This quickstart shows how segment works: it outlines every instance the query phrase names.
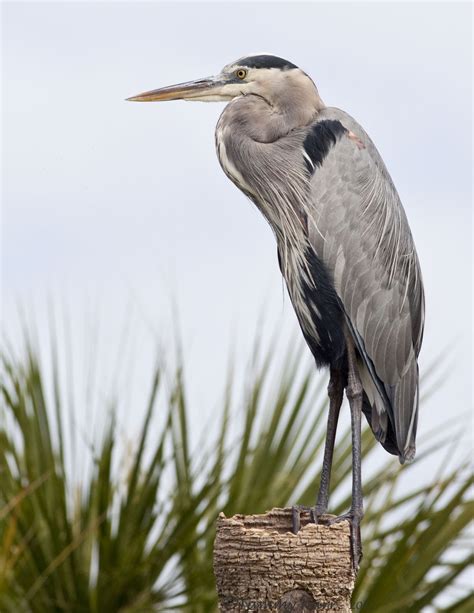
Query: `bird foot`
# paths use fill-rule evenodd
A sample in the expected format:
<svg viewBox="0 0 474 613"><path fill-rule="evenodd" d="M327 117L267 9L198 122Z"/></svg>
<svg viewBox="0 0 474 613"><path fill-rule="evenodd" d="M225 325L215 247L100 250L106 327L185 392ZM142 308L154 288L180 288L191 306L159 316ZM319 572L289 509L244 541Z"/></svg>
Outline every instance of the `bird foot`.
<svg viewBox="0 0 474 613"><path fill-rule="evenodd" d="M362 556L362 548L360 528L360 524L363 516L363 512L354 510L351 509L349 512L329 520L329 526L343 521L348 521L351 529L351 556L354 573L357 574Z"/></svg>
<svg viewBox="0 0 474 613"><path fill-rule="evenodd" d="M301 505L293 505L292 508L292 530L294 534L297 534L301 528L301 513L309 514L309 523L318 524L326 511L320 509L316 506L312 507ZM326 519L325 524L329 523Z"/></svg>

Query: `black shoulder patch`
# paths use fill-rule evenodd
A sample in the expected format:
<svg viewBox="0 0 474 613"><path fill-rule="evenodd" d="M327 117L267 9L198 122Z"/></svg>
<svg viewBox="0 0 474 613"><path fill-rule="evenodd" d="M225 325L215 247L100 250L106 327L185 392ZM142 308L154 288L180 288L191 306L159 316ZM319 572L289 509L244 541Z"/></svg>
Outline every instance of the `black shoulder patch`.
<svg viewBox="0 0 474 613"><path fill-rule="evenodd" d="M282 58L276 56L268 55L258 55L256 56L250 56L243 58L239 61L239 65L241 65L250 68L267 68L290 69L297 68L297 66L290 62Z"/></svg>
<svg viewBox="0 0 474 613"><path fill-rule="evenodd" d="M313 249L308 247L305 253L304 258L306 268L304 276L301 274L300 280L304 303L310 312L313 325L317 332L318 339L316 340L312 330L308 328L308 319L300 317L298 305L293 303L303 334L318 366L330 365L337 368L346 368L345 364L346 346L344 332L344 315L330 274L326 266L318 257ZM282 257L278 248L278 258L280 269L283 274ZM306 271L310 272L311 280L309 280Z"/></svg>
<svg viewBox="0 0 474 613"><path fill-rule="evenodd" d="M309 159L305 158L305 162L309 172L314 172L316 166L321 166L331 147L335 145L337 141L347 130L338 120L323 120L312 125L303 143L305 151Z"/></svg>

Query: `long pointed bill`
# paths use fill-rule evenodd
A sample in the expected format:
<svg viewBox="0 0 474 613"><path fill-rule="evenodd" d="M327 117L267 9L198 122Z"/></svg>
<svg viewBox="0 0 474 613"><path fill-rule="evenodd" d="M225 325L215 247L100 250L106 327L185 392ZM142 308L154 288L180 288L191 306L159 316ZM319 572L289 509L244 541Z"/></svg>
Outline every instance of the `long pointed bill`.
<svg viewBox="0 0 474 613"><path fill-rule="evenodd" d="M219 99L223 98L220 94L221 89L225 82L221 77L209 77L205 78L169 86L146 92L126 99L129 101L147 102L156 101L164 101L185 99L204 100Z"/></svg>

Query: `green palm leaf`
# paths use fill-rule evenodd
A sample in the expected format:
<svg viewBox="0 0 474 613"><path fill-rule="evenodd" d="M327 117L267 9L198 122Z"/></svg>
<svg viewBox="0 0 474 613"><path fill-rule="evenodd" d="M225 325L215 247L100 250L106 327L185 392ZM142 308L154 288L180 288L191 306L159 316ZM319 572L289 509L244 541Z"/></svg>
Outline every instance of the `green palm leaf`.
<svg viewBox="0 0 474 613"><path fill-rule="evenodd" d="M326 424L326 391L311 365L306 366L300 349L288 350L284 365L276 367L274 346L265 354L256 346L244 396L232 402L233 380L230 374L214 438L203 435L198 446L191 435L182 364L175 371L169 394L165 390L163 369L157 366L152 373L149 398L135 450L127 452L118 442L115 405L103 407L108 423L81 460L93 469L75 481L66 467L71 460L70 447L79 449L80 435L67 421L64 401L70 390L61 389L59 361L54 341L50 367L52 381L45 377L31 341L27 337L26 350L19 358L3 355L0 440L0 611L74 611L80 612L173 610L211 611L217 608L211 561L216 516L221 509L225 514L262 512L274 506L285 506L298 502L312 504L317 486ZM436 476L430 483L409 489L411 467L401 467L390 457L365 480L364 556L353 598L369 612L421 611L442 601L445 611L472 611L474 597L462 582L473 555L461 543L474 508L468 494L472 481L466 464ZM335 513L341 513L350 505L351 438L348 430L339 435L332 484ZM421 447L418 462L434 462L434 455L453 438L444 432L432 435ZM367 428L363 434L364 465L369 467L376 442ZM81 474L80 459L73 474ZM45 389L53 389L51 402Z"/></svg>

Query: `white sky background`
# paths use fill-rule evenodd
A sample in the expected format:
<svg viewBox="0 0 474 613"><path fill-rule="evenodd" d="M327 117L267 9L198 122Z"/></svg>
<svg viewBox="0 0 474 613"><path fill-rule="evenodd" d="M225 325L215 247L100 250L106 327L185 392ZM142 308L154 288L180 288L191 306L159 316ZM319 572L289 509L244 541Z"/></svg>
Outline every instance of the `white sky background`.
<svg viewBox="0 0 474 613"><path fill-rule="evenodd" d="M217 408L231 345L237 345L237 364L247 361L261 312L268 321L266 336L278 325L284 338L300 334L293 311L282 285L273 236L258 212L221 172L214 150L214 128L223 105L195 103L131 104L123 99L145 90L218 72L227 62L254 51L269 51L295 62L313 77L325 102L342 108L359 120L376 143L400 192L417 245L426 285L427 319L420 371L449 346L451 368L444 386L423 407L419 428L421 434L450 416L454 419L471 409L471 61L470 57L471 7L467 4L259 4L57 4L3 4L3 328L18 341L17 302L31 306L42 338L47 338L47 301L66 308L72 331L74 361L84 377L92 355L104 371L96 383L100 397L106 397L112 385L119 338L127 320L132 334L126 357L133 356L133 377L126 361L118 375L122 390L133 398L122 419L133 428L142 412L143 387L148 381L157 339L170 348L173 323L173 301L178 305L193 414L197 431ZM78 401L75 417L90 432L91 408ZM100 347L91 351L91 339L100 340Z"/></svg>

